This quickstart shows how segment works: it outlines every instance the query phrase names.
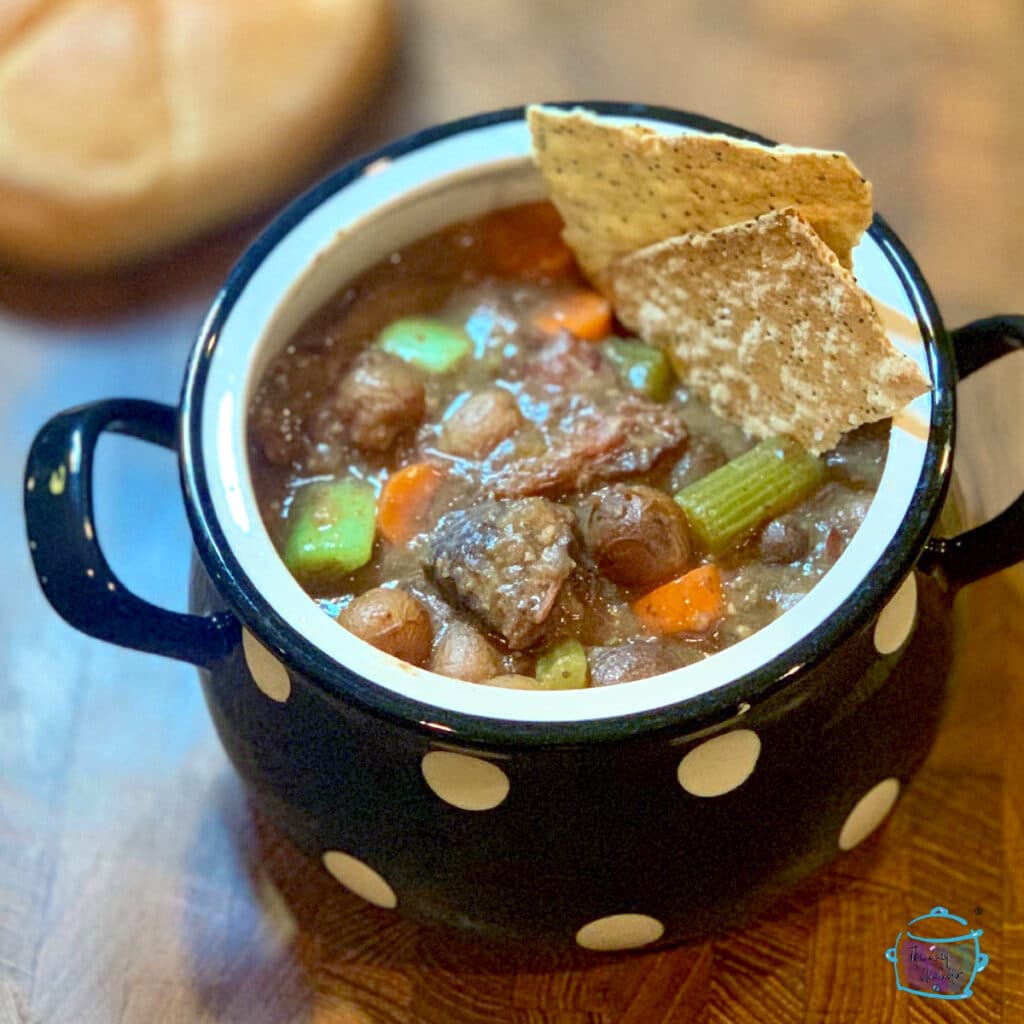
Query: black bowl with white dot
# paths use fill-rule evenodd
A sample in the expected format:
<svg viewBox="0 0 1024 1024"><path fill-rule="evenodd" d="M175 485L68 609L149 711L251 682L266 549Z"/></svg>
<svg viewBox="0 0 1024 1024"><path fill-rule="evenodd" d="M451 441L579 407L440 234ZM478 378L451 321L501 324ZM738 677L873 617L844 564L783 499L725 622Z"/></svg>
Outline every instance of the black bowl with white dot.
<svg viewBox="0 0 1024 1024"><path fill-rule="evenodd" d="M248 475L246 413L256 381L294 331L340 285L402 245L456 220L543 195L521 108L434 127L356 161L302 197L278 217L235 267L206 319L186 370L180 409L118 398L61 413L42 428L30 452L24 494L30 553L47 598L70 623L95 637L196 663L223 747L266 814L342 886L378 908L497 940L608 952L686 941L741 925L801 879L857 847L883 823L926 755L940 725L951 653L951 602L958 586L1024 558L1024 501L969 533L939 541L933 535L951 478L956 370L970 372L1022 343L1024 319L1000 316L947 335L921 272L895 236L878 217L854 253L854 272L876 303L894 344L918 363L934 385L894 420L882 482L858 533L812 593L756 634L697 664L646 680L559 694L509 690L451 680L385 656L331 621L288 574L264 529ZM93 528L91 474L96 441L109 429L177 449L195 547L188 616L153 607L127 590L106 564ZM681 131L752 135L694 115L635 104L585 103L604 116Z"/></svg>
<svg viewBox="0 0 1024 1024"><path fill-rule="evenodd" d="M880 826L930 747L939 723L950 656L948 593L934 579L910 577L876 619L789 687L758 703L739 705L722 723L694 732L665 728L612 745L580 743L522 750L513 745L482 745L414 723L388 720L334 697L244 631L236 649L216 671L203 675L209 705L225 748L266 814L347 889L371 904L433 924L457 924L481 937L607 952L684 941L744 923L802 878L859 844ZM194 598L204 611L226 607L207 577L198 572Z"/></svg>

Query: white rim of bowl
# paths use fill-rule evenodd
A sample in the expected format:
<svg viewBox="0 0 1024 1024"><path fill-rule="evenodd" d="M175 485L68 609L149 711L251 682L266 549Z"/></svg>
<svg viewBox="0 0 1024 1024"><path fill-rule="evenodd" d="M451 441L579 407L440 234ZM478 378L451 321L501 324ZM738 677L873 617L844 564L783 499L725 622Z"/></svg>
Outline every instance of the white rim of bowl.
<svg viewBox="0 0 1024 1024"><path fill-rule="evenodd" d="M271 354L283 342L282 322L298 326L330 292L311 302L313 272L340 251L339 242L372 219L375 225L428 188L431 194L489 179L527 162L531 141L524 121L514 120L485 125L439 138L403 154L377 161L303 217L263 257L224 316L209 363L201 407L201 442L204 464L220 470L207 476L210 499L224 537L249 580L293 629L338 663L387 690L424 704L464 715L517 722L571 723L607 719L660 709L711 692L769 663L826 622L855 592L888 547L908 511L924 465L933 401L930 393L915 400L899 417L891 433L889 454L878 492L862 525L839 559L807 596L773 622L742 641L696 664L645 680L568 692L535 692L474 685L417 668L382 653L335 624L297 584L274 549L256 506L246 450L246 414L251 395ZM867 233L854 253L854 274L879 307L893 343L930 377L930 367L914 308L898 273L877 241ZM473 200L481 210L529 198L514 186L486 189ZM650 117L615 117L616 121L647 124L678 133L693 130ZM420 236L459 218L445 205L443 218L421 232ZM357 260L360 271L387 253ZM345 277L334 281L332 291L344 284Z"/></svg>

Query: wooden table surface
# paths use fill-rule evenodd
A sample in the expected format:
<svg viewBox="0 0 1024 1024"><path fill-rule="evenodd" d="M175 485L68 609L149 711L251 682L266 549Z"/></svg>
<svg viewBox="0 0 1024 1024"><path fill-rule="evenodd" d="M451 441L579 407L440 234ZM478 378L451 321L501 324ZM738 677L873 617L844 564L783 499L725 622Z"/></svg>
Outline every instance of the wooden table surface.
<svg viewBox="0 0 1024 1024"><path fill-rule="evenodd" d="M258 820L220 749L191 668L92 641L68 629L46 605L31 573L20 512L20 474L30 436L48 416L71 404L121 394L175 401L186 353L216 284L258 223L251 221L157 265L101 282L52 284L0 275L1 522L8 540L0 554L0 1024L180 1024L363 1024L367 1022L646 1024L666 1022L1024 1022L1024 586L1009 572L974 585L958 598L959 649L952 706L934 753L882 829L753 927L706 944L626 956L555 959L475 949L414 927L349 896ZM643 99L707 113L793 143L846 148L874 182L877 205L919 258L950 325L992 312L1024 311L1021 235L1024 218L1024 7L1016 0L926 4L919 0L721 1L713 5L687 0L522 0L518 3L408 1L402 8L403 46L391 80L358 128L340 143L339 159L434 120L529 100L573 97ZM189 541L172 457L132 441L104 440L97 472L99 534L124 581L155 601L182 608ZM991 963L968 1002L943 1004L896 992L884 952L908 920L941 903L982 928ZM976 507L993 509L1021 487L1022 412L1003 371L967 388L958 469L978 492Z"/></svg>

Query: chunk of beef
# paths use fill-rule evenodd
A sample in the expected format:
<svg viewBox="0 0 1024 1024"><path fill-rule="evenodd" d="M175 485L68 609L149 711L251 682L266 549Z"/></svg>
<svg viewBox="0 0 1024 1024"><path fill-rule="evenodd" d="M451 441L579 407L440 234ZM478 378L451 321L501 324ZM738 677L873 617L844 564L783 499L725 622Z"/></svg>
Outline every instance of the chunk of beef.
<svg viewBox="0 0 1024 1024"><path fill-rule="evenodd" d="M439 521L430 538L426 565L441 591L478 617L487 628L503 636L512 649L525 649L540 640L563 585L576 564L569 553L572 515L568 510L542 498L531 497L514 500L485 500L471 507L450 512Z"/></svg>
<svg viewBox="0 0 1024 1024"><path fill-rule="evenodd" d="M370 349L361 355L340 382L335 397L335 409L352 442L366 452L381 452L389 449L401 433L418 425L425 411L425 388L419 373L399 358L376 349Z"/></svg>
<svg viewBox="0 0 1024 1024"><path fill-rule="evenodd" d="M617 479L649 470L661 456L680 447L687 439L686 425L676 411L636 395L612 390L599 399L580 396L567 397L551 401L548 420L541 425L546 435L547 447L541 454L524 457L504 454L486 465L483 482L498 498L584 490L596 481Z"/></svg>

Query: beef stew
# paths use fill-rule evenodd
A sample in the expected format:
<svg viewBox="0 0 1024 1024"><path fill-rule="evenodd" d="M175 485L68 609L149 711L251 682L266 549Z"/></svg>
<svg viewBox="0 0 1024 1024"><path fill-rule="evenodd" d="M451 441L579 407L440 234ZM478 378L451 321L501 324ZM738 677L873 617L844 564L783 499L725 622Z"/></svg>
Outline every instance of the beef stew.
<svg viewBox="0 0 1024 1024"><path fill-rule="evenodd" d="M510 208L456 224L402 249L342 288L292 339L264 373L249 410L250 463L256 495L267 530L292 573L329 616L386 653L468 682L550 689L605 685L658 675L706 657L762 628L805 595L837 559L859 526L879 482L887 450L888 422L860 428L819 459L782 438L756 443L687 394L665 353L624 334L606 300L588 288L561 238L558 214L544 202Z"/></svg>

